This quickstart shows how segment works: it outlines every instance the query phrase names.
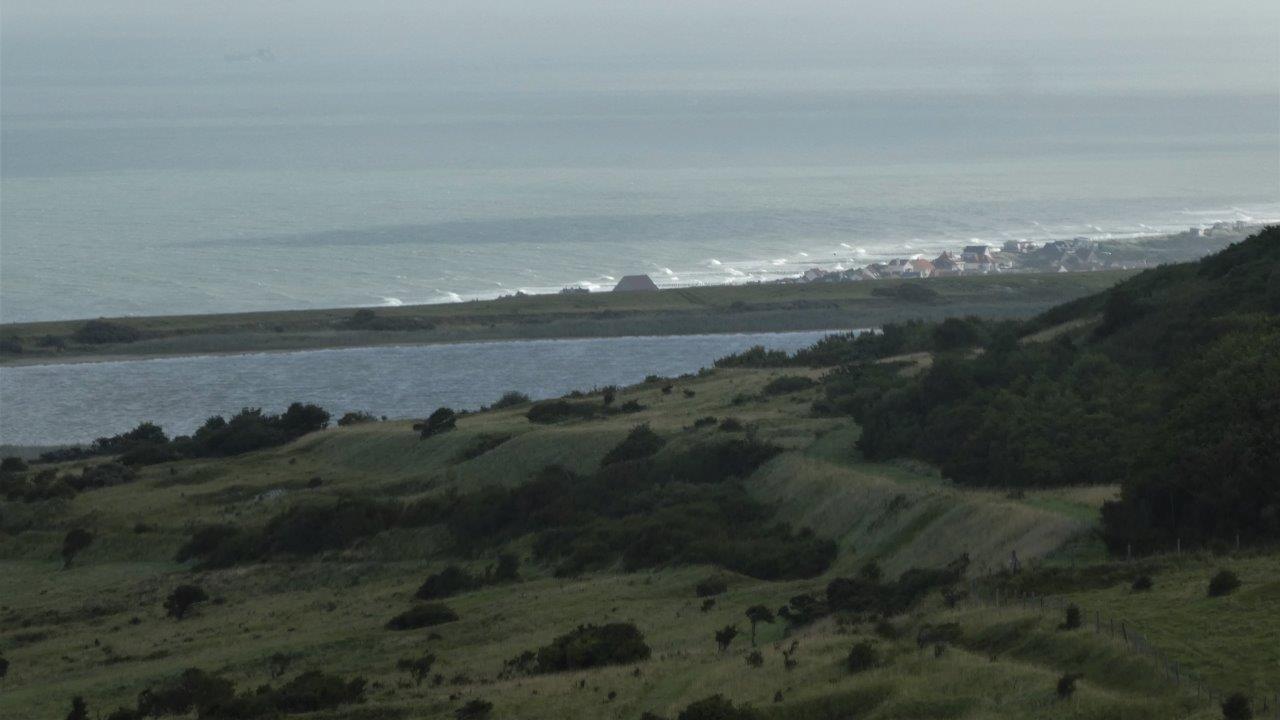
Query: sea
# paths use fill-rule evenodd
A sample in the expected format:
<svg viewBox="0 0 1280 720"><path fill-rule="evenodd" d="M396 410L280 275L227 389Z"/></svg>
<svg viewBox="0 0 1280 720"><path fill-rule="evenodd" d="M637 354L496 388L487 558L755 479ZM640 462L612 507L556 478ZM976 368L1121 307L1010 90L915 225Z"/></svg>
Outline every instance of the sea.
<svg viewBox="0 0 1280 720"><path fill-rule="evenodd" d="M1130 238L1228 221L1280 221L1280 102L1276 95L933 89L923 93L889 89L660 86L628 91L599 87L423 86L404 80L312 78L294 73L285 60L174 73L45 75L0 72L0 322L450 302L576 287L605 292L624 274L647 274L663 287L770 281L817 267L831 269L1009 239ZM384 348L0 369L0 444L78 443L149 419L184 433L209 415L300 400L400 417L422 416L440 402L475 408L511 388L544 396L584 386L635 381L649 373L690 372L747 343L792 348L815 338L801 333L762 337L581 340L427 348Z"/></svg>
<svg viewBox="0 0 1280 720"><path fill-rule="evenodd" d="M297 77L283 61L218 69L194 76L65 78L6 76L0 106L0 322L139 315L450 302L574 286L607 291L621 275L645 273L664 286L754 282L798 274L809 267L846 268L894 257L1005 239L1120 238L1178 230L1222 220L1280 220L1280 102L1276 95L972 92L661 90L626 92L596 89L416 91L412 83L326 82Z"/></svg>

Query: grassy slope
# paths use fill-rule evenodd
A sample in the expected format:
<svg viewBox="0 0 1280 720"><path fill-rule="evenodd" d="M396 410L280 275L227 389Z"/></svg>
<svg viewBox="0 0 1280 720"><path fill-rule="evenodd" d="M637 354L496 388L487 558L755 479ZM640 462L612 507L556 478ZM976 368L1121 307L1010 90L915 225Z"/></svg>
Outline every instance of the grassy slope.
<svg viewBox="0 0 1280 720"><path fill-rule="evenodd" d="M353 308L212 315L144 317L119 319L145 333L144 340L122 345L88 346L72 345L58 353L38 344L45 335L70 336L83 320L0 325L0 337L19 339L25 353L0 355L0 362L7 363L118 356L168 355L510 339L763 331L869 327L897 320L976 314L994 317L1024 317L1105 288L1130 275L1126 270L1091 273L957 277L914 281L936 290L941 297L931 304L872 296L872 289L893 287L902 281L882 281L871 283L777 284L676 289L650 293L599 293L587 295L547 295L478 302L378 308L380 318L412 319L435 326L429 330L385 331L356 330L345 327Z"/></svg>
<svg viewBox="0 0 1280 720"><path fill-rule="evenodd" d="M708 568L680 568L634 574L600 573L573 580L553 579L526 564L524 584L479 590L450 600L463 620L437 628L443 639L427 641L428 630L389 633L381 625L409 604L414 588L443 561L431 558L442 539L433 531L396 531L317 562L266 564L194 576L217 599L180 624L163 618L162 598L174 586L194 578L170 558L191 524L223 518L249 523L264 521L286 504L340 491L408 496L489 482L517 482L548 461L588 470L636 422L646 421L677 444L716 430L683 431L696 417L732 415L756 426L760 434L791 449L750 480L760 496L780 500L783 515L840 538L838 574L873 556L892 570L943 561L968 548L981 563L996 563L1015 547L1026 560L1054 561L1054 550L1090 521L1105 491L1056 491L1011 501L1000 494L956 491L922 469L863 464L845 451L856 430L844 420L808 418L809 393L733 402L756 394L771 373L739 369L679 383L697 396L663 395L653 384L624 391L650 407L642 414L552 427L532 426L517 409L465 417L453 433L421 442L405 423L376 424L317 433L287 447L227 461L193 462L150 468L132 485L81 494L64 515L93 528L99 538L67 572L57 569L61 528L0 540L0 648L13 665L0 688L0 717L61 717L72 694L84 694L95 711L129 702L146 685L189 665L223 672L244 688L268 681L266 658L277 651L298 654L293 671L313 668L371 679L370 704L324 716L333 718L446 716L468 697L494 701L496 718L635 717L645 709L673 717L681 706L715 692L767 708L780 690L788 715L801 717L806 699L834 698L875 718L1121 718L1214 717L1209 705L1161 686L1145 672L1119 670L1138 662L1105 640L1053 631L1054 617L1035 620L991 610L946 611L934 600L900 625L956 619L973 649L954 648L941 658L917 653L913 641L880 642L891 663L864 676L849 676L839 664L854 639L871 631L827 620L798 632L800 667L787 673L781 663L782 625L760 627L765 667L748 669L744 637L729 654L717 654L711 633L760 601L775 608L797 592L821 590L827 578L774 584L737 577L711 612L701 613L691 588ZM631 667L500 681L501 662L583 622L635 621L655 652L636 677ZM1165 612L1185 592L1175 576L1160 575L1141 619L1154 640L1163 626L1199 667L1238 671L1237 642L1261 619L1244 593L1237 603L1195 604L1196 613ZM416 689L394 670L395 660L428 651L440 656L439 672L471 683ZM515 438L476 460L456 464L456 455L481 433L512 433ZM1086 678L1072 703L1054 701L1053 686L1063 670L1084 670ZM983 645L993 633L1006 648L993 663ZM1214 638L1177 629L1188 615ZM286 500L261 501L258 492L287 487ZM1266 567L1243 564L1250 588ZM301 487L313 475L325 481L317 491ZM150 533L133 532L140 519L156 525ZM1266 653L1254 644L1249 663ZM1275 600L1272 587L1258 598Z"/></svg>

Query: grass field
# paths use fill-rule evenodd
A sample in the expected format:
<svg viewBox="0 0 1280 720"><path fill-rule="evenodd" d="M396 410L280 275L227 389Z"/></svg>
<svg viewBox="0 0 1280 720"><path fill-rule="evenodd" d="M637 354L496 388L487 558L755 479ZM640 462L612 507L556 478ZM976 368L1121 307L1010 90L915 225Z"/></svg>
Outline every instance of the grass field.
<svg viewBox="0 0 1280 720"><path fill-rule="evenodd" d="M623 390L618 401L636 399L648 408L640 413L547 426L531 424L519 408L463 416L455 431L422 441L406 422L376 423L315 433L284 447L225 460L196 460L149 467L131 484L81 493L70 501L0 505L7 528L31 520L32 529L0 536L0 653L12 663L0 686L0 718L62 718L73 695L84 695L93 714L131 703L141 690L190 666L218 672L245 688L271 682L267 658L278 652L294 657L289 674L311 669L370 679L367 703L314 715L330 719L449 717L470 698L493 702L493 718L636 718L647 710L672 719L689 703L716 693L786 718L1219 718L1211 703L1159 681L1146 663L1104 636L1056 630L1060 618L969 605L948 610L936 596L896 620L902 639L877 638L870 623L830 617L787 634L782 623L759 627L763 667L748 667L746 634L725 653L718 652L712 632L730 622L746 628L744 609L757 603L777 608L799 592L821 592L829 580L875 558L891 576L912 566L938 566L967 550L975 577L999 565L1015 550L1028 565L1068 566L1101 553L1091 531L1109 488L1069 488L1010 498L999 492L958 490L925 466L864 463L852 448L858 429L848 419L811 417L816 390L764 397L770 371L722 370L678 381L669 395L656 382ZM841 555L826 576L772 583L735 575L711 611L701 612L693 586L715 569L685 566L626 574L615 569L562 579L525 559L521 583L481 588L447 600L462 619L428 630L389 632L383 624L409 605L421 580L444 565L439 529L392 530L314 560L268 562L197 573L172 559L193 525L221 520L260 525L288 504L312 502L344 493L407 499L492 484L515 485L549 462L588 472L636 423L647 422L676 448L718 431L691 425L704 416L737 417L761 437L787 448L747 480L753 495L777 505L781 518L837 540ZM1219 684L1262 693L1276 668L1280 565L1273 555L1243 558L1184 558L1159 564L1152 592L1135 596L1124 584L1070 595L1085 608L1104 607L1142 627L1151 640ZM654 653L648 662L596 670L500 679L503 662L585 622L634 621ZM161 602L174 585L196 581L214 598L181 623L165 617ZM959 622L964 637L940 655L916 648L915 628L937 622ZM1202 586L1217 565L1236 567L1245 583L1237 595L1208 602ZM415 687L395 663L431 651L444 685ZM881 667L855 676L841 664L853 642L874 640L885 657ZM68 570L60 570L59 549L67 526L89 527L97 537ZM511 439L473 460L459 457L481 434L511 434ZM1054 686L1064 672L1084 673L1074 698L1059 701ZM781 650L798 642L797 667L784 669ZM494 560L483 554L468 563L476 571Z"/></svg>
<svg viewBox="0 0 1280 720"><path fill-rule="evenodd" d="M1108 272L955 277L914 281L723 286L663 290L658 292L528 296L488 301L381 308L374 310L380 321L399 325L400 329L378 329L352 324L354 308L210 315L115 318L142 333L135 342L94 345L74 342L72 335L84 324L83 320L0 325L0 339L17 342L23 352L0 351L0 363L6 364L132 357L515 339L752 332L872 327L894 321L972 314L994 317L1026 317L1063 302L1099 291L1132 274L1125 270ZM906 282L936 291L934 300L914 301L872 293L900 286ZM59 350L46 337L63 342Z"/></svg>

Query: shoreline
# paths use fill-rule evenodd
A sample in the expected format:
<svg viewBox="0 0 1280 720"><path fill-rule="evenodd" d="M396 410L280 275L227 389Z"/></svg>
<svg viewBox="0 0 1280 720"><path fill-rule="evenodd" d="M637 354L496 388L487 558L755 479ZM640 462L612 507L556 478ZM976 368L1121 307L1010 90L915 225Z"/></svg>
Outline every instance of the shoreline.
<svg viewBox="0 0 1280 720"><path fill-rule="evenodd" d="M468 340L456 340L323 346L253 350L232 350L177 354L105 355L88 355L56 359L38 359L11 361L0 364L0 369L7 368L142 362L161 360L293 354L315 352L380 349L403 349L434 346L487 345L502 343L522 343L664 338L799 334L821 332L831 334L866 332L877 329L873 327L841 328L830 327L783 330L733 331L718 333L696 332L683 332L660 334L635 334L545 337L535 338L499 338Z"/></svg>

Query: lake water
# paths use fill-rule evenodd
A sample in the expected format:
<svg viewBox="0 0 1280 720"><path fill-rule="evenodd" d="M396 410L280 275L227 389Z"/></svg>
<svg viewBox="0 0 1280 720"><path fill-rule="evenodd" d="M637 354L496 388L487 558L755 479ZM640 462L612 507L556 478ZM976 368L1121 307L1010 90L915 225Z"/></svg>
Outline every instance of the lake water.
<svg viewBox="0 0 1280 720"><path fill-rule="evenodd" d="M211 415L231 413L250 406L279 412L292 401L315 402L337 416L354 409L395 418L423 418L440 405L471 410L492 402L508 390L518 390L536 398L557 397L572 390L638 382L650 374L676 376L709 366L715 359L757 345L791 351L810 345L831 331L549 340L321 350L285 353L195 357L0 368L0 444L35 445L85 442L132 428L142 421L154 421L171 434L188 434Z"/></svg>

